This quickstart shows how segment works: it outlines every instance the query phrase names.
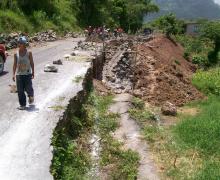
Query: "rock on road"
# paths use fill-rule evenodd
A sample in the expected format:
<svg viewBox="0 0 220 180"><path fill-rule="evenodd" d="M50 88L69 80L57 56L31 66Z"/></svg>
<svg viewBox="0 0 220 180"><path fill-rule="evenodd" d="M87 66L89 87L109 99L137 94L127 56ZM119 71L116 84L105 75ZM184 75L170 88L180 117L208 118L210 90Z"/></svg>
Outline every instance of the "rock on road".
<svg viewBox="0 0 220 180"><path fill-rule="evenodd" d="M11 94L8 85L13 83L11 79L12 77L12 72L13 56L10 56L7 61L5 68L6 73L0 76L0 157L0 180L47 180L54 179L50 173L50 167L52 156L52 148L50 145L53 130L64 110L56 111L50 107L59 106L66 106L71 98L75 96L82 88L81 83L74 83L73 81L74 77L85 75L85 74L90 66L90 62L82 62L64 61L63 66L58 66L59 70L58 73L45 73L43 70L46 64L63 57L64 54L71 53L74 47L80 39L70 39L66 40L62 40L47 44L47 46L39 47L32 49L35 65L35 78L33 81L35 93L35 107L22 111L17 110L18 102L17 94Z"/></svg>

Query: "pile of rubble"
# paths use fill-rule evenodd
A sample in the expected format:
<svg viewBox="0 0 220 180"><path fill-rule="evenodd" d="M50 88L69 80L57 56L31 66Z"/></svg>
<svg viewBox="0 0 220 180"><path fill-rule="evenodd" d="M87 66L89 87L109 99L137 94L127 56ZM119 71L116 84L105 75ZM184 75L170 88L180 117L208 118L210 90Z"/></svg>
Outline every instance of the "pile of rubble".
<svg viewBox="0 0 220 180"><path fill-rule="evenodd" d="M15 48L17 48L18 44L17 42L19 37L24 35L27 36L28 40L30 43L37 42L51 42L57 40L57 36L55 31L51 30L46 31L42 32L41 32L34 34L35 35L31 37L23 33L11 33L7 35L5 34L0 34L0 44L5 44L7 50Z"/></svg>
<svg viewBox="0 0 220 180"><path fill-rule="evenodd" d="M38 41L43 42L50 42L55 41L57 40L57 36L55 31L51 30L47 30L49 31L39 32L33 35L35 36L31 37L30 36L29 42L40 42Z"/></svg>
<svg viewBox="0 0 220 180"><path fill-rule="evenodd" d="M133 45L132 41L120 41L118 45L118 43L114 42L109 44L106 48L106 61L105 65L103 69L103 82L109 87L116 93L123 93L128 92L128 93L132 91L133 85L132 80L133 82L133 73L132 66L134 57L134 53L131 50L131 49Z"/></svg>
<svg viewBox="0 0 220 180"><path fill-rule="evenodd" d="M67 38L71 38L69 37L76 38L84 35L82 35L82 34L74 32L68 32L66 33L65 33L64 37Z"/></svg>
<svg viewBox="0 0 220 180"><path fill-rule="evenodd" d="M74 49L76 50L85 51L97 51L98 45L95 43L89 42L79 41L77 45Z"/></svg>
<svg viewBox="0 0 220 180"><path fill-rule="evenodd" d="M12 33L8 35L4 34L0 34L0 44L4 44L6 45L6 49L12 49L17 47L17 42L20 35L21 37L21 34L19 33Z"/></svg>

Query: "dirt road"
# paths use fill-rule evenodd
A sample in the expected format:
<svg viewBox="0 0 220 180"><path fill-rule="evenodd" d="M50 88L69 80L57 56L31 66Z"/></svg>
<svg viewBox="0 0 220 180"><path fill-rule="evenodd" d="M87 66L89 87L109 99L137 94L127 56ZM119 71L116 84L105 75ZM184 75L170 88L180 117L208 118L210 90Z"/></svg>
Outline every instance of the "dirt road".
<svg viewBox="0 0 220 180"><path fill-rule="evenodd" d="M32 49L34 57L36 72L34 81L35 97L36 100L35 107L31 107L24 111L19 111L16 109L18 106L17 94L11 94L8 84L12 84L12 67L13 61L12 56L9 57L5 67L6 73L0 77L0 148L0 179L9 180L47 180L52 179L49 169L52 156L52 147L50 146L53 128L54 129L58 120L64 110L61 108L68 104L69 99L82 89L81 83L74 83L73 81L74 77L84 75L90 66L90 62L76 62L64 61L64 65L59 67L59 72L55 74L53 73L46 73L42 70L46 64L60 58L65 54L72 52L74 47L79 39L68 39L50 43L46 46L34 48ZM55 111L55 107L59 107L59 111Z"/></svg>

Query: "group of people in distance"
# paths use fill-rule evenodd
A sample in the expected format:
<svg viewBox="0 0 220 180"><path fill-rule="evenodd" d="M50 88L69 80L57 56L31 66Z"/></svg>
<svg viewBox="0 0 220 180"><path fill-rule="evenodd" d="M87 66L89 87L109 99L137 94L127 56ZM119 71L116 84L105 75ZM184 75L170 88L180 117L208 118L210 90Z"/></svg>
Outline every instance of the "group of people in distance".
<svg viewBox="0 0 220 180"><path fill-rule="evenodd" d="M93 36L97 36L101 38L101 39L105 39L113 36L113 37L117 38L118 37L122 37L122 36L124 32L124 30L123 29L119 27L120 28L114 28L116 29L112 30L109 28L104 27L106 26L99 27L95 27L89 26L89 27L85 29L85 34L89 37Z"/></svg>

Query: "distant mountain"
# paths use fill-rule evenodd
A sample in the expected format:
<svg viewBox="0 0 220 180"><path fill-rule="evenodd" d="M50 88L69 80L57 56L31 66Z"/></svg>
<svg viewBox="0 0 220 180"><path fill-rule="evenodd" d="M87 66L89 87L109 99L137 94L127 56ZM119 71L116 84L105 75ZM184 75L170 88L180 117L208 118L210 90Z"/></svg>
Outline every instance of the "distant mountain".
<svg viewBox="0 0 220 180"><path fill-rule="evenodd" d="M168 13L171 12L175 13L178 18L193 20L194 19L204 18L209 19L220 19L220 5L216 3L218 1L216 0L154 0L156 4L160 7L160 11L159 13L149 14L146 18L147 21L154 19L160 16Z"/></svg>

